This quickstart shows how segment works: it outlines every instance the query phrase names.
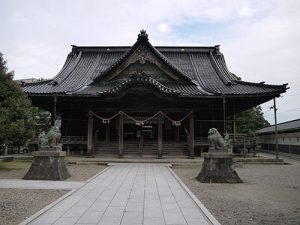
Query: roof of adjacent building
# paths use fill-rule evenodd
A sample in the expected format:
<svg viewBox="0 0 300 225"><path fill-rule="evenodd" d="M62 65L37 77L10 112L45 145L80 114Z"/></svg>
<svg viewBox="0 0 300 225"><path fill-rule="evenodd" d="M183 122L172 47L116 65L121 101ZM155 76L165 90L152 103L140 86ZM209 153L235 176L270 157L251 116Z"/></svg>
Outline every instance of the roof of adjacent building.
<svg viewBox="0 0 300 225"><path fill-rule="evenodd" d="M20 84L24 84L25 82L25 84L38 82L38 79L34 78L27 78L25 79L21 79L13 80Z"/></svg>
<svg viewBox="0 0 300 225"><path fill-rule="evenodd" d="M219 51L219 45L206 47L152 46L145 31L140 31L137 42L132 46L119 47L113 46L92 47L72 46L72 51L70 52L62 69L53 79L32 84L26 84L23 88L26 93L33 94L57 94L80 95L103 95L117 92L129 85L142 82L152 86L162 93L191 97L196 96L233 95L272 95L277 96L286 91L288 84L280 85L271 85L263 83L255 83L242 81L235 75L228 70L223 54ZM123 64L136 52L140 45L145 45L152 56L154 56L162 67L180 77L180 81L161 81L154 78L144 72L140 72L125 79L115 79L108 82L106 79L107 75L116 70Z"/></svg>
<svg viewBox="0 0 300 225"><path fill-rule="evenodd" d="M300 119L296 119L296 120L289 121L277 124L277 128L278 132L289 132L297 130L300 131ZM257 131L257 134L263 134L274 133L275 131L275 125L271 125L271 126L263 128Z"/></svg>

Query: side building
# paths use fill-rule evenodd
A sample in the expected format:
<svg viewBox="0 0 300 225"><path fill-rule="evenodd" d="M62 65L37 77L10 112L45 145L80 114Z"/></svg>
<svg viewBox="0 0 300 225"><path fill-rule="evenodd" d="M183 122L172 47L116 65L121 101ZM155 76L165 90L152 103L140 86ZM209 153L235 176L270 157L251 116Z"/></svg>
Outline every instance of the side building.
<svg viewBox="0 0 300 225"><path fill-rule="evenodd" d="M128 154L160 156L171 155L184 155L193 157L195 143L202 138L207 136L209 128L215 127L222 133L226 131L225 117L234 117L234 114L243 111L279 96L287 90L287 84L281 85L271 85L263 83L255 83L242 81L227 69L225 59L218 46L196 47L174 46L153 46L149 41L147 33L142 30L133 46L73 46L62 69L53 79L32 84L26 84L23 88L35 105L51 112L53 116L53 123L60 117L63 140L67 140L69 144L80 145L87 150L87 154L101 155L106 154L122 156Z"/></svg>
<svg viewBox="0 0 300 225"><path fill-rule="evenodd" d="M279 152L290 153L292 154L296 154L300 155L300 119L296 119L298 120L294 120L278 124L277 126L278 136L277 134L278 142L278 148ZM274 151L276 150L276 146L275 125L274 125L258 130L257 133L258 137L257 141L261 146L262 150L267 151Z"/></svg>

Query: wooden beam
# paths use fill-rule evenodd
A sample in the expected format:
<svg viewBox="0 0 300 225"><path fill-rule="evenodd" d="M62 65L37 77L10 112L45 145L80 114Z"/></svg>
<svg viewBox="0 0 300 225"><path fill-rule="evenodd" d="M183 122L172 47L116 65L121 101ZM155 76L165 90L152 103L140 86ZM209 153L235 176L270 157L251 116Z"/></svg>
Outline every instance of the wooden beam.
<svg viewBox="0 0 300 225"><path fill-rule="evenodd" d="M192 158L194 158L194 117L193 113L192 113L189 118L189 140L188 138L189 144L189 156Z"/></svg>
<svg viewBox="0 0 300 225"><path fill-rule="evenodd" d="M119 150L118 153L120 157L123 157L124 147L124 138L123 140L124 132L124 120L123 115L120 115L119 118L119 122L118 137L119 141L118 139L119 144L118 149Z"/></svg>
<svg viewBox="0 0 300 225"><path fill-rule="evenodd" d="M88 129L87 144L87 154L90 155L92 154L93 138L93 116L94 115L90 114L88 116Z"/></svg>
<svg viewBox="0 0 300 225"><path fill-rule="evenodd" d="M158 157L160 158L162 157L163 141L163 137L162 122L162 117L160 114L157 119L158 121Z"/></svg>

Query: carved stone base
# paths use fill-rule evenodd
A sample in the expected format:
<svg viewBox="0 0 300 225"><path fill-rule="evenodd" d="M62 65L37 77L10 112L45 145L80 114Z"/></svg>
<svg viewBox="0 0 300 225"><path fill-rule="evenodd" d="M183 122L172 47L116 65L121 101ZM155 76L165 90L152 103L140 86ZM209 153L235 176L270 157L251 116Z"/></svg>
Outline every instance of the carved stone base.
<svg viewBox="0 0 300 225"><path fill-rule="evenodd" d="M46 150L36 151L31 154L34 156L32 164L29 170L23 179L28 180L64 180L70 177L71 176L68 171L66 165L64 158L65 158L66 154L66 152L62 151L55 151L52 147L51 150Z"/></svg>
<svg viewBox="0 0 300 225"><path fill-rule="evenodd" d="M202 168L200 172L196 178L199 181L203 183L241 183L243 182L239 177L235 170L232 169L233 160L234 154L228 153L219 153L213 152L215 153L205 153L204 156L204 162Z"/></svg>

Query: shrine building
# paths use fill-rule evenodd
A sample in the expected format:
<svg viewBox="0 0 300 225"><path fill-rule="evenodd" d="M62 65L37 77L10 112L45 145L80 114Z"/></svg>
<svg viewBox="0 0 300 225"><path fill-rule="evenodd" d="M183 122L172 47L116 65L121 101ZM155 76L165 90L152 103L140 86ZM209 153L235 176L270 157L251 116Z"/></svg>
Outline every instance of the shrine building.
<svg viewBox="0 0 300 225"><path fill-rule="evenodd" d="M194 157L194 151L195 141L207 137L207 133L210 128L215 127L222 133L226 131L225 118L233 118L236 113L246 110L279 96L287 90L287 84L281 85L274 85L242 81L234 74L228 70L223 54L220 52L219 45L200 47L176 46L153 46L149 41L147 33L142 30L133 46L78 46L72 45L72 50L68 55L64 65L61 70L53 79L24 85L23 90L30 98L34 105L51 112L53 116L52 124L59 121L64 147L81 148L89 155L111 155L120 156L133 155L162 157L166 156L179 155Z"/></svg>

